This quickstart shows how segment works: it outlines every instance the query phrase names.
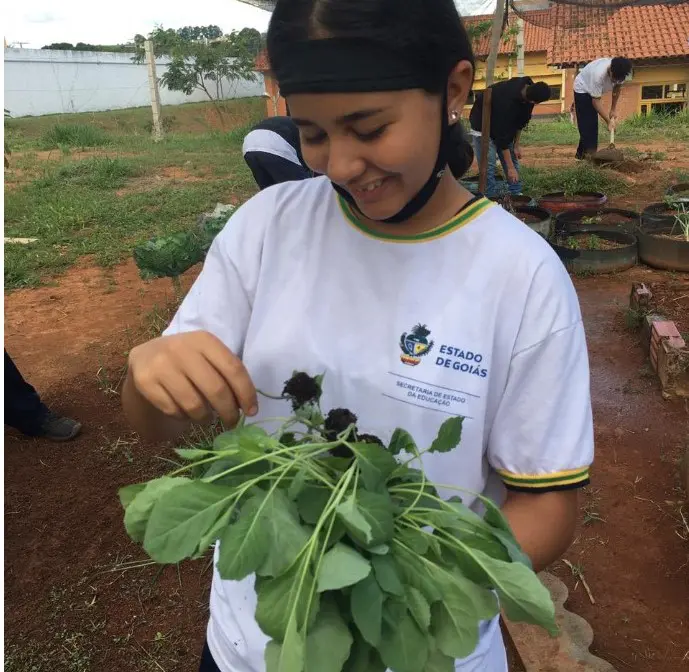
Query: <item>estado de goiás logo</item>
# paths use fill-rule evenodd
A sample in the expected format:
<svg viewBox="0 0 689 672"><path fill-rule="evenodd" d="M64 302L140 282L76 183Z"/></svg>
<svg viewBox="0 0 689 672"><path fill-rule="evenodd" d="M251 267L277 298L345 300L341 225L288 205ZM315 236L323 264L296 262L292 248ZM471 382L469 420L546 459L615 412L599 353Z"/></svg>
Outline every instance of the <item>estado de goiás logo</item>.
<svg viewBox="0 0 689 672"><path fill-rule="evenodd" d="M416 366L421 362L421 358L426 355L433 349L434 342L427 339L431 332L425 325L418 324L408 333L403 333L400 340L400 347L402 351L401 360L404 364L411 366Z"/></svg>

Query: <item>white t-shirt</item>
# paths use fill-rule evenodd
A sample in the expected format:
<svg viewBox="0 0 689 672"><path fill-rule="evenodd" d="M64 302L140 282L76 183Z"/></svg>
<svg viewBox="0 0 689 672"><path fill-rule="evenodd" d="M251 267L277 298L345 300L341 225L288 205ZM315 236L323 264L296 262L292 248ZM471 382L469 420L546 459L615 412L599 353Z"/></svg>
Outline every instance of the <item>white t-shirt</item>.
<svg viewBox="0 0 689 672"><path fill-rule="evenodd" d="M612 62L612 58L599 58L586 65L579 73L575 79L574 84L574 93L587 93L594 98L599 98L606 92L612 91L614 83L609 73L609 69Z"/></svg>
<svg viewBox="0 0 689 672"><path fill-rule="evenodd" d="M302 165L294 147L276 132L266 129L255 129L248 133L244 139L242 152L244 156L249 152L262 152L271 154L282 158L292 162L300 166Z"/></svg>
<svg viewBox="0 0 689 672"><path fill-rule="evenodd" d="M203 329L212 332L242 358L257 388L278 395L294 370L325 374L322 408L347 407L359 416L359 429L388 441L397 426L408 430L421 448L430 445L441 423L451 415L466 416L460 447L447 454L424 454L422 464L430 480L483 493L502 504L505 484L535 492L585 484L594 454L587 353L578 300L567 272L547 243L520 221L483 197L475 201L450 221L430 231L407 238L387 238L369 231L335 192L326 177L271 186L244 204L214 241L201 272L166 333ZM241 582L223 581L215 569L211 593L208 645L221 672L263 672L266 638L254 620L256 601L253 576ZM456 665L463 672L507 672L505 654L497 619L482 624L480 642L473 655ZM261 418L289 415L288 402L259 398ZM418 325L425 325L430 334L419 337ZM451 496L454 491L439 489L441 496ZM464 502L481 510L468 495Z"/></svg>

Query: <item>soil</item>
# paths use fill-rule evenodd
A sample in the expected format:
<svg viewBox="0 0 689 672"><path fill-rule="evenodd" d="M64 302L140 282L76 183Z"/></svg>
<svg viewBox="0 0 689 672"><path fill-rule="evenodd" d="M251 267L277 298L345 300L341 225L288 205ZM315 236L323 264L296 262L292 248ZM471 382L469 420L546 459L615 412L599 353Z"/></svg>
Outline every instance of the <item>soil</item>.
<svg viewBox="0 0 689 672"><path fill-rule="evenodd" d="M663 282L659 281L647 283L652 295L651 306L652 311L674 321L678 329L689 344L689 279L672 279Z"/></svg>
<svg viewBox="0 0 689 672"><path fill-rule="evenodd" d="M161 670L183 672L196 669L205 629L210 574L207 560L162 570L134 563L146 558L124 533L116 489L163 472L169 448L142 443L127 427L120 412L118 391L127 352L133 344L155 334L168 319L172 289L167 279L144 284L131 262L108 273L84 263L61 278L58 286L15 292L6 296L6 347L24 374L52 408L82 421L84 433L68 446L20 437L11 430L5 430L5 526L6 672ZM625 330L623 316L632 279L660 288L672 285L671 275L637 269L617 276L577 279L590 349L597 449L592 485L582 494L582 528L566 558L582 570L597 603L592 605L574 574L561 562L552 567L572 591L568 607L588 620L595 631L594 652L624 671L663 672L680 669L687 659L689 541L683 535L678 503L681 499L676 461L686 439L688 416L686 403L663 401L635 335ZM183 278L187 288L198 268Z"/></svg>
<svg viewBox="0 0 689 672"><path fill-rule="evenodd" d="M594 251L602 250L600 251L617 249L628 246L628 243L621 242L604 238L595 234L587 233L578 233L570 235L565 238L565 246L571 249Z"/></svg>

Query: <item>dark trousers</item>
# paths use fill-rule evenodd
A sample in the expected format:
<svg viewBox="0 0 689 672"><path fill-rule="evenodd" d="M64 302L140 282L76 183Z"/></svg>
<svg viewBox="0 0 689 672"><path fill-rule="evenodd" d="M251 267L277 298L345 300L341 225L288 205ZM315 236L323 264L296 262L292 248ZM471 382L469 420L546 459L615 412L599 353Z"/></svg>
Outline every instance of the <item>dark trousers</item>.
<svg viewBox="0 0 689 672"><path fill-rule="evenodd" d="M245 153L244 158L252 173L256 182L261 190L273 185L283 182L306 179L314 175L306 168L293 162L278 156L265 152L252 152Z"/></svg>
<svg viewBox="0 0 689 672"><path fill-rule="evenodd" d="M199 672L221 672L214 660L209 649L207 642L205 642L200 663Z"/></svg>
<svg viewBox="0 0 689 672"><path fill-rule="evenodd" d="M30 436L36 436L40 431L42 422L48 410L33 387L25 381L5 349L4 354L4 386L5 392L4 411L5 415L4 423Z"/></svg>
<svg viewBox="0 0 689 672"><path fill-rule="evenodd" d="M574 98L577 124L579 132L580 139L576 155L577 159L582 159L588 154L596 152L598 148L598 114L593 105L592 98L588 93L575 93Z"/></svg>

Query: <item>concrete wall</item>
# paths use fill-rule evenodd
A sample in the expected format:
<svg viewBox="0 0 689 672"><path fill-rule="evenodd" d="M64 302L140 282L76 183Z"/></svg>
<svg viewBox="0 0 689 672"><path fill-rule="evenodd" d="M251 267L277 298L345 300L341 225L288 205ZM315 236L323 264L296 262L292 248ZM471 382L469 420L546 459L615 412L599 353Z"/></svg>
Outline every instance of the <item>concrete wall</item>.
<svg viewBox="0 0 689 672"><path fill-rule="evenodd" d="M17 49L5 48L4 53L4 106L14 117L64 113L100 111L150 105L147 68L146 64L134 64L131 60L133 54L97 52ZM225 99L264 95L263 75L258 74L256 81L224 82ZM160 95L163 106L207 100L206 94L199 90L188 96L179 92L173 92L160 85ZM156 61L157 77L161 77L169 60L162 58ZM215 82L208 82L209 90L215 91Z"/></svg>

